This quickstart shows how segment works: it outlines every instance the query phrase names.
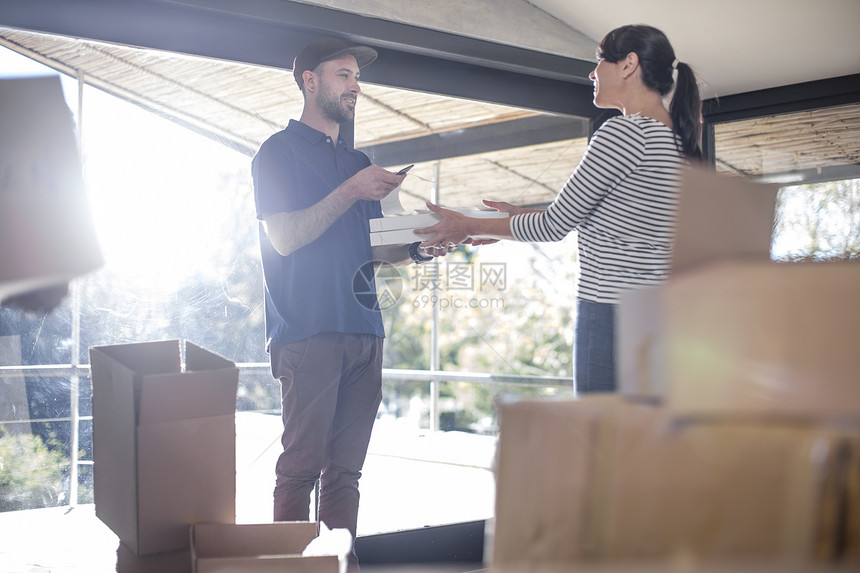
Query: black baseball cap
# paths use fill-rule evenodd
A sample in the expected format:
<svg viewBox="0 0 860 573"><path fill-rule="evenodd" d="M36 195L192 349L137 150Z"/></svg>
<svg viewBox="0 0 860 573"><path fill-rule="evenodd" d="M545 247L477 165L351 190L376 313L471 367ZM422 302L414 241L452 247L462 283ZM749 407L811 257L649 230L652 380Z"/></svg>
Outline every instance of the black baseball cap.
<svg viewBox="0 0 860 573"><path fill-rule="evenodd" d="M303 87L302 73L307 70L313 71L321 62L333 59L343 54L350 54L355 56L359 69L373 62L377 57L377 51L367 46L348 45L344 42L335 38L323 38L309 43L295 59L293 63L293 75L300 89Z"/></svg>

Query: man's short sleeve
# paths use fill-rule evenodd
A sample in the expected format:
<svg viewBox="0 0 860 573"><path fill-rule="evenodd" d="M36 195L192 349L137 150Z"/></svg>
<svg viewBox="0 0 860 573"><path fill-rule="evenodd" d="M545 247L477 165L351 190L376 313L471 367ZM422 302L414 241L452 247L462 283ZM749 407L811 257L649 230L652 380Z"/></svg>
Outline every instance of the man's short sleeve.
<svg viewBox="0 0 860 573"><path fill-rule="evenodd" d="M293 169L293 155L287 152L284 145L276 139L277 136L265 141L252 161L252 174L254 185L255 202L257 219L262 220L265 216L270 214L294 211L301 209L294 187L296 183L296 176Z"/></svg>

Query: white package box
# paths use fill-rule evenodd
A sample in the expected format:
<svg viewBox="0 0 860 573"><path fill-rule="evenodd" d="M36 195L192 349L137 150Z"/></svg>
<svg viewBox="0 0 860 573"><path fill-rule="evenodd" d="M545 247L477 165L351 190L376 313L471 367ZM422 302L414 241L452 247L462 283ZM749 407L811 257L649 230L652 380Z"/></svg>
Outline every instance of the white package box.
<svg viewBox="0 0 860 573"><path fill-rule="evenodd" d="M372 246L406 244L425 240L433 235L417 235L412 231L432 226L440 221L442 217L430 211L403 215L394 215L370 220L370 237ZM470 210L458 210L458 212L466 216L476 218L507 218L509 214L498 211L474 209Z"/></svg>

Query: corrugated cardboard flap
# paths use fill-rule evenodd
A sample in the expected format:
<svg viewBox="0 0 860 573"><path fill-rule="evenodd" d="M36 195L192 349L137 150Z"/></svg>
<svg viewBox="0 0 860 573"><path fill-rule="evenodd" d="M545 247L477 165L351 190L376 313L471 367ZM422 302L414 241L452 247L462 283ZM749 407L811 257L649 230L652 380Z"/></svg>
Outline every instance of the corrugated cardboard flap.
<svg viewBox="0 0 860 573"><path fill-rule="evenodd" d="M173 421L235 414L236 395L238 382L238 368L213 371L186 372L177 374L144 377L141 384L139 425Z"/></svg>
<svg viewBox="0 0 860 573"><path fill-rule="evenodd" d="M105 348L91 348L90 355L93 390L93 405L94 491L96 515L122 539L136 540L137 526L136 504L137 494L136 484L137 468L136 443L136 428L134 423L128 423L136 418L134 388L135 372L113 359L110 350Z"/></svg>
<svg viewBox="0 0 860 573"><path fill-rule="evenodd" d="M302 552L316 536L316 522L277 522L262 524L203 523L192 526L190 530L190 540L193 569L194 573L224 573L231 572L254 573L338 573L340 559L336 556L302 556Z"/></svg>
<svg viewBox="0 0 860 573"><path fill-rule="evenodd" d="M120 364L137 374L144 375L150 375L179 372L181 368L180 347L180 340L164 340L162 341L146 342L94 347L91 350L91 355L95 352L102 353L109 357L115 362Z"/></svg>
<svg viewBox="0 0 860 573"><path fill-rule="evenodd" d="M263 555L277 555L300 554L317 535L317 525L313 522L278 522L262 524L202 523L192 526L190 533L192 551L195 559L225 557L251 557Z"/></svg>

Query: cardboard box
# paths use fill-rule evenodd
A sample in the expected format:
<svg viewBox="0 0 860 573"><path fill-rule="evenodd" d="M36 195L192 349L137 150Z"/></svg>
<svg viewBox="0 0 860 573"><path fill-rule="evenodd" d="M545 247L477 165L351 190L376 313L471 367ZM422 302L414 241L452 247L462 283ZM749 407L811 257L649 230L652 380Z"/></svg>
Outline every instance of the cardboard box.
<svg viewBox="0 0 860 573"><path fill-rule="evenodd" d="M140 556L136 555L124 544L120 542L117 551L116 573L192 573L191 553L189 549Z"/></svg>
<svg viewBox="0 0 860 573"><path fill-rule="evenodd" d="M769 261L778 187L771 184L754 183L740 177L718 174L710 169L691 167L682 172L672 256L671 275L676 276L688 270L725 260Z"/></svg>
<svg viewBox="0 0 860 573"><path fill-rule="evenodd" d="M682 174L669 282L688 271L724 261L769 261L777 191L777 186L753 183L738 177L722 175L700 167L684 169ZM660 304L661 295L658 287L624 292L617 311L616 358L619 391L624 395L644 399L660 400L664 397L666 381L662 356L663 308Z"/></svg>
<svg viewBox="0 0 860 573"><path fill-rule="evenodd" d="M85 193L72 115L64 100L59 76L0 79L0 228L0 302L7 298L40 289L67 283L70 279L99 268L103 263Z"/></svg>
<svg viewBox="0 0 860 573"><path fill-rule="evenodd" d="M414 234L413 230L434 226L442 217L432 212L422 212L409 214L392 215L369 220L371 246L406 244L423 240L422 236ZM506 218L510 215L498 211L473 209L458 211L467 216L477 218Z"/></svg>
<svg viewBox="0 0 860 573"><path fill-rule="evenodd" d="M136 556L188 549L188 525L199 522L235 522L235 408L238 374L235 364L189 342L185 344L185 370L182 369L180 341L171 340L135 344L95 347L90 349L93 390L94 489L96 514Z"/></svg>
<svg viewBox="0 0 860 573"><path fill-rule="evenodd" d="M604 533L602 558L612 562L669 558L683 556L693 562L717 562L729 560L766 560L789 563L831 563L838 552L841 535L840 510L824 501L838 493L844 471L839 457L846 438L839 433L800 424L679 423L661 409L630 405L617 415L607 457L605 506L599 527Z"/></svg>
<svg viewBox="0 0 860 573"><path fill-rule="evenodd" d="M682 557L677 557L672 559L652 560L634 560L622 563L576 564L575 569L568 563L557 563L491 566L486 573L856 573L856 569L851 566L831 564L789 563L771 560L732 560L716 563L695 563Z"/></svg>
<svg viewBox="0 0 860 573"><path fill-rule="evenodd" d="M678 415L731 415L860 416L860 342L860 263L774 263L724 262L687 271L658 287L626 293L619 316L619 377L622 394L633 396L647 396L664 400L668 409Z"/></svg>
<svg viewBox="0 0 860 573"><path fill-rule="evenodd" d="M317 525L313 522L277 522L268 524L232 524L202 523L192 526L190 533L190 545L194 573L339 573L339 558L335 556L302 556L302 552L317 535Z"/></svg>
<svg viewBox="0 0 860 573"><path fill-rule="evenodd" d="M682 558L691 563L757 562L825 564L846 562L852 557L850 537L856 528L860 474L857 453L846 447L856 443L856 433L801 424L680 422L662 407L625 401L621 396L590 396L567 402L521 402L502 406L492 567L523 567L526 571L553 564L580 565L668 562Z"/></svg>
<svg viewBox="0 0 860 573"><path fill-rule="evenodd" d="M496 486L496 508L492 547L493 566L523 563L577 562L595 557L599 548L599 532L593 525L601 505L601 489L600 476L604 471L601 465L607 456L605 426L612 420L614 410L621 406L621 398L616 395L589 395L573 401L527 401L501 405Z"/></svg>
<svg viewBox="0 0 860 573"><path fill-rule="evenodd" d="M841 490L829 500L833 507L838 511L844 511L844 529L841 534L842 544L841 551L837 557L841 562L848 563L860 571L860 430L855 430L848 438L844 448L841 453L845 470Z"/></svg>
<svg viewBox="0 0 860 573"><path fill-rule="evenodd" d="M673 412L686 415L765 414L818 415L860 413L860 393L855 390L858 322L860 307L857 264L779 264L771 262L769 254L777 188L698 169L688 169L683 175L671 276L664 285L623 293L618 312L617 356L619 388L624 396L665 401Z"/></svg>

